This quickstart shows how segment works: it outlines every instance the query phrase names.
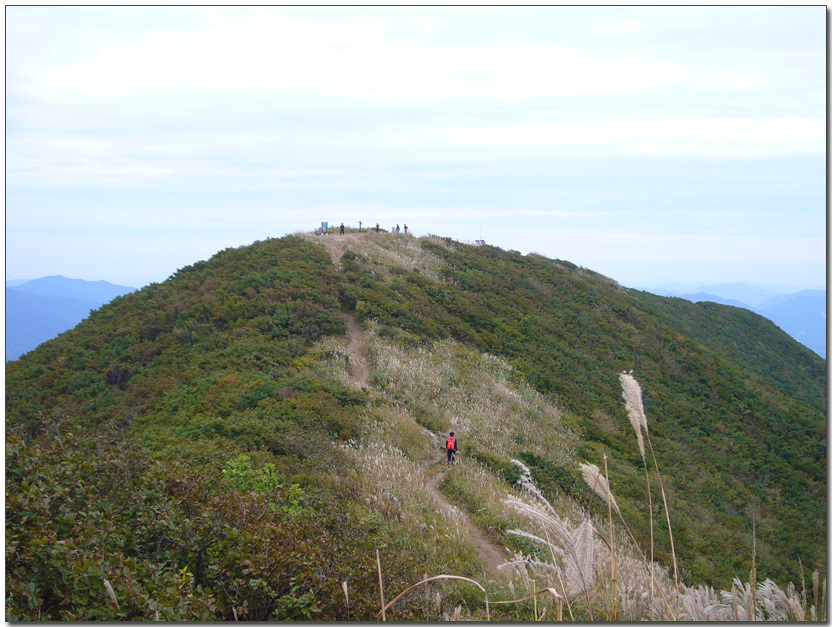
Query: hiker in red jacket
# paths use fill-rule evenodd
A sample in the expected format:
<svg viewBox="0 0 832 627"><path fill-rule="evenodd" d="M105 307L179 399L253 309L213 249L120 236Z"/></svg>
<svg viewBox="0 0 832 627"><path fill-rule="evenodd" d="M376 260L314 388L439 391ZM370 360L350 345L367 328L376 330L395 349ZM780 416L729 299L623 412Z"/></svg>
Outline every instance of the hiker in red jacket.
<svg viewBox="0 0 832 627"><path fill-rule="evenodd" d="M458 452L457 445L457 441L455 437L453 430L449 436L446 440L447 460L448 465L451 465L454 461L454 455Z"/></svg>

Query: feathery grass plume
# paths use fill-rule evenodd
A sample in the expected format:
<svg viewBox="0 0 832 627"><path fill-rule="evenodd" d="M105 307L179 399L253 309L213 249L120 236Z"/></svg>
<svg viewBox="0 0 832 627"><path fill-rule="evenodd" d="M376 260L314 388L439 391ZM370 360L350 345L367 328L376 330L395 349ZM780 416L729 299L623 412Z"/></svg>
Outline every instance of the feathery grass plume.
<svg viewBox="0 0 832 627"><path fill-rule="evenodd" d="M350 607L348 587L347 581L346 580L341 582L342 584L342 588L344 592L346 598L347 610L347 617L349 621L350 610Z"/></svg>
<svg viewBox="0 0 832 627"><path fill-rule="evenodd" d="M568 588L573 591L580 591L590 584L594 578L595 545L594 540L594 530L590 521L586 518L571 534L571 542L575 550L566 563L566 580Z"/></svg>
<svg viewBox="0 0 832 627"><path fill-rule="evenodd" d="M105 577L103 580L103 584L109 597L114 604L117 611L120 611L118 602L115 594L111 584Z"/></svg>
<svg viewBox="0 0 832 627"><path fill-rule="evenodd" d="M610 490L609 484L598 467L592 464L587 464L581 463L580 468L584 479L589 486L601 497L612 506L619 515L620 511Z"/></svg>
<svg viewBox="0 0 832 627"><path fill-rule="evenodd" d="M794 622L807 620L801 597L797 592L795 586L790 583L785 592L772 581L768 579L761 583L753 591L751 584L743 584L738 578L734 578L731 592L721 591L722 603L716 603L706 608L704 619L720 621L746 621L757 620Z"/></svg>
<svg viewBox="0 0 832 627"><path fill-rule="evenodd" d="M547 512L554 513L554 509L535 484L531 475L531 470L524 464L518 460L513 459L510 461L520 468L521 474L517 482L523 492L535 498L544 508Z"/></svg>
<svg viewBox="0 0 832 627"><path fill-rule="evenodd" d="M553 507L534 484L529 469L519 461L513 460L522 472L519 483L525 494L534 498L536 502L531 503L510 495L502 502L537 523L544 531L546 539L518 530L510 530L509 533L528 539L548 549L552 556L552 563L548 564L522 556L517 560L506 565L530 567L539 572L554 572L563 594L567 598L583 593L587 598L588 609L592 612L588 592L595 579L594 557L595 553L595 540L591 523L587 519L575 530L571 529L569 522L559 516ZM557 557L563 560L566 566L562 569L557 565Z"/></svg>
<svg viewBox="0 0 832 627"><path fill-rule="evenodd" d="M576 529L572 530L568 521L560 517L545 497L534 485L529 469L519 461L513 460L522 472L519 482L525 494L534 497L536 504L528 503L516 497L510 496L503 500L505 504L538 523L546 535L546 539L518 530L511 530L507 533L531 540L535 543L548 549L552 556L551 564L520 555L518 559L505 565L517 567L520 572L525 573L527 567L544 575L549 575L549 579L558 583L563 595L569 605L569 597L582 594L586 597L588 609L592 615L592 606L589 596L589 589L595 579L595 544L594 531L590 521L586 520ZM558 558L565 563L565 569L558 566ZM553 571L556 577L554 581L550 576Z"/></svg>
<svg viewBox="0 0 832 627"><path fill-rule="evenodd" d="M697 586L693 588L684 587L681 597L681 609L679 615L679 621L700 621L709 620L709 616L713 608L719 605L719 596L713 588L708 586ZM663 587L667 589L669 594L672 582L665 580ZM666 605L664 609L668 614L667 618L674 618L669 609ZM661 620L663 615L658 616Z"/></svg>
<svg viewBox="0 0 832 627"><path fill-rule="evenodd" d="M622 372L619 376L622 387L622 396L624 400L627 413L631 423L636 432L640 453L644 459L645 455L644 439L642 433L642 428L646 434L648 431L647 421L642 402L642 391L636 379L630 373Z"/></svg>
<svg viewBox="0 0 832 627"><path fill-rule="evenodd" d="M562 586L566 596L572 597L586 592L595 581L595 555L594 530L589 520L584 520L576 530L564 529L561 533L563 548L538 536L518 530L508 530L509 534L524 538L550 550L553 554L561 558L565 564L565 569L560 569L556 565L525 556L501 566L525 566L535 571L563 576ZM558 521L558 526L563 525L563 521Z"/></svg>
<svg viewBox="0 0 832 627"><path fill-rule="evenodd" d="M616 547L621 546L615 558L618 583L613 587L611 578L600 575L612 571L613 556L605 550L590 521L586 519L577 528L555 510L544 509L534 491L526 491L525 496L535 498L531 500L509 495L502 502L541 527L544 533L539 535L511 529L508 533L528 540L551 554L551 561L545 562L536 557L515 554L514 559L503 567L516 567L519 575L531 573L540 581L548 581L562 595L573 618L570 598L584 598L592 622L594 614L593 610L601 599L609 599L614 593L616 601L616 614L619 620L655 620L670 621L679 618L685 620L707 620L706 609L719 604L719 598L712 589L685 589L676 609L668 599L672 598L673 581L665 569L647 563L631 535L632 545L616 540Z"/></svg>

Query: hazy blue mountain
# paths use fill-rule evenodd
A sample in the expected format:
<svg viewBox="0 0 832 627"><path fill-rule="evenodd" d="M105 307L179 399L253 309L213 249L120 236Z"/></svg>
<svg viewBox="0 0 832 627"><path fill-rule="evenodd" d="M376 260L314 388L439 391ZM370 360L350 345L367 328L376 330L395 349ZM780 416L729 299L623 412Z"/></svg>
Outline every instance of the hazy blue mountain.
<svg viewBox="0 0 832 627"><path fill-rule="evenodd" d="M826 290L805 290L795 294L779 296L767 301L756 311L770 320L800 342L813 350L821 356L826 358Z"/></svg>
<svg viewBox="0 0 832 627"><path fill-rule="evenodd" d="M132 292L135 288L117 285L103 281L88 281L57 276L53 276L24 282L8 281L6 287L6 361L14 360L42 343L74 327L89 315L90 311L110 301L117 296Z"/></svg>
<svg viewBox="0 0 832 627"><path fill-rule="evenodd" d="M821 299L825 304L826 296L826 291L822 289L808 289L797 292L779 294L765 301L756 308L760 311L762 311L771 307L785 303L796 298L812 298Z"/></svg>
<svg viewBox="0 0 832 627"><path fill-rule="evenodd" d="M57 275L27 281L15 286L6 285L23 292L45 296L60 296L94 301L100 305L108 302L118 296L132 292L136 288L112 284L104 280L94 281L88 281L80 279L72 279Z"/></svg>
<svg viewBox="0 0 832 627"><path fill-rule="evenodd" d="M704 286L697 289L696 292L717 297L726 301L735 301L753 307L757 307L770 298L777 296L777 294L766 289L742 283L732 283L730 284L724 284ZM700 300L712 300L712 302L722 302L704 298Z"/></svg>

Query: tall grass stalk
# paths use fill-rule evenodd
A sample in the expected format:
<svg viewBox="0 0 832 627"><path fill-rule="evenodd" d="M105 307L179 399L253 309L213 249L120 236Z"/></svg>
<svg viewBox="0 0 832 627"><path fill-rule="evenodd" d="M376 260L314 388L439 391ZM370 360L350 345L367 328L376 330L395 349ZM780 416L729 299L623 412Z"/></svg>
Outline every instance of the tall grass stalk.
<svg viewBox="0 0 832 627"><path fill-rule="evenodd" d="M504 601L496 601L492 602L493 605L514 604L524 602L534 598L535 602L535 621L542 621L545 616L545 609L540 617L537 616L537 605L536 603L537 597L543 594L551 594L554 598L556 602L556 621L563 622L563 598L554 588L548 587L542 589L522 598Z"/></svg>
<svg viewBox="0 0 832 627"><path fill-rule="evenodd" d="M643 463L647 488L649 515L650 539L650 559L649 564L651 579L650 593L651 603L651 621L655 620L654 612L655 590L655 549L654 530L653 509L652 492L650 483L648 465L646 460L646 456L642 455Z"/></svg>
<svg viewBox="0 0 832 627"><path fill-rule="evenodd" d="M617 505L606 478L602 475L597 467L591 464L580 464L582 473L587 484L599 495L606 500L617 513L632 542L632 545L641 558L651 577L650 599L651 603L651 620L655 619L654 611L655 607L655 591L657 590L666 605L668 601L663 588L656 585L655 576L655 563L652 559L648 561L639 544ZM613 551L611 541L607 546ZM608 460L605 455L605 469Z"/></svg>
<svg viewBox="0 0 832 627"><path fill-rule="evenodd" d="M610 620L616 621L616 597L617 575L614 546L614 533L612 511L612 494L608 500L609 539L610 545L611 567L612 593L611 594L611 607ZM609 486L609 476L607 462L607 456L604 454L605 477L607 481L607 486Z"/></svg>
<svg viewBox="0 0 832 627"><path fill-rule="evenodd" d="M622 387L622 394L630 421L636 432L639 448L643 461L647 489L649 512L650 542L650 560L651 586L650 590L651 606L651 621L655 619L654 611L655 589L655 548L652 491L649 476L649 468L646 458L642 428L648 433L647 419L643 407L641 387L630 373L621 373L619 377Z"/></svg>
<svg viewBox="0 0 832 627"><path fill-rule="evenodd" d="M570 614L570 619L574 621L574 615L572 611L571 604L568 597L560 570L558 568L557 575L561 588L562 596L566 599L567 608ZM546 535L547 542L549 542L549 546L552 558L552 563L555 564L556 560L554 550L548 531L544 525L544 532ZM561 604L560 613L562 616L562 606ZM589 605L590 615L591 613L591 605Z"/></svg>
<svg viewBox="0 0 832 627"><path fill-rule="evenodd" d="M409 592L414 589L422 585L439 580L458 580L468 582L473 584L483 592L485 598L486 614L486 620L490 622L490 612L488 594L487 590L480 584L474 580L464 577L452 575L440 575L432 577L426 578L410 586L385 605L382 606L381 612L382 620L386 620L386 610L393 606L396 602ZM381 572L379 567L379 576L381 581Z"/></svg>
<svg viewBox="0 0 832 627"><path fill-rule="evenodd" d="M650 449L661 491L668 527L673 562L674 578L676 586L676 620L679 620L680 598L679 572L674 540L665 490L650 436L642 400L642 391L638 382L630 373L619 374L623 390L622 395L625 401L625 406L631 423L636 430L640 450L646 465L646 458L644 448L644 439L646 439ZM651 563L654 549L652 547L653 539L652 505L651 503ZM647 479L648 489L648 497L652 500L649 493L649 474Z"/></svg>
<svg viewBox="0 0 832 627"><path fill-rule="evenodd" d="M800 569L801 578L803 594L803 607L804 613L808 611L807 603L808 603L807 597L806 586L806 581L805 574L803 569L802 560L798 557L798 561Z"/></svg>
<svg viewBox="0 0 832 627"><path fill-rule="evenodd" d="M757 605L756 590L756 525L753 514L752 516L752 565L749 580L749 585L751 592L751 604L755 609ZM756 618L756 612L752 612L751 615L750 620L754 621Z"/></svg>
<svg viewBox="0 0 832 627"><path fill-rule="evenodd" d="M384 598L384 589L383 585L382 572L380 562L380 558L378 549L376 549L377 564L379 581L379 588L381 604L382 608L381 611L382 621L386 621L386 608Z"/></svg>
<svg viewBox="0 0 832 627"><path fill-rule="evenodd" d="M670 540L675 584L676 588L676 605L677 619L678 621L679 609L680 590L679 579L679 569L675 550L675 546L666 494L661 475L655 455L651 439L648 434L647 439L656 470L656 474L659 482L661 492L668 526L668 531Z"/></svg>
<svg viewBox="0 0 832 627"><path fill-rule="evenodd" d="M813 596L814 612L814 616L817 617L818 611L818 602L819 580L819 574L817 570L813 572Z"/></svg>

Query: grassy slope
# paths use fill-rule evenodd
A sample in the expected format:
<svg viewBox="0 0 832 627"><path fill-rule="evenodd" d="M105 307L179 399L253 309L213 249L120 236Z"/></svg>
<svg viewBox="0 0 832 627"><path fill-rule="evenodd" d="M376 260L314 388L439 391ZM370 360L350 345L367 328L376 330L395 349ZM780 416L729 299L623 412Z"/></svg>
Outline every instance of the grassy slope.
<svg viewBox="0 0 832 627"><path fill-rule="evenodd" d="M111 460L175 518L183 517L182 492L200 494L205 544L178 551L158 546L159 530L148 530L144 542L158 542L155 555L146 545L102 552L102 562L123 564L124 555L154 556L158 580L183 590L179 569L211 555L212 516L218 511L229 520L241 514L231 504L259 498L255 493L229 501L217 477L226 462L248 452L257 466L273 462L284 484L299 482L305 492L305 515L292 538L280 536L289 555L302 554L306 535L331 537L322 554L261 574L271 593L287 585L295 605L252 610L250 615L297 617L316 604L332 619L343 609L333 599L341 569L353 569L358 603L352 616L372 614L372 545L404 543L411 558L385 565L393 584L409 582L435 559L446 563L435 540L418 530L425 502L401 500L412 519L389 510L373 485L365 485L367 458L336 445L351 439L373 442L367 424L380 425L405 453L401 475L407 476L407 457L425 457L413 419L441 430L459 409L457 396L438 395L441 411L427 407L421 399L385 384L395 373L376 372L370 395L348 386L341 352L325 338L345 332L339 308L353 309L362 320L376 319L378 336L410 352L430 340L449 336L475 349L500 355L512 364L493 385L520 389L528 382L564 412L536 400L521 413L529 418L499 443L469 436L472 453L501 477L511 479L510 455L526 460L543 486L589 502L569 460L576 446L579 457L599 464L602 453L610 454L614 491L641 539L647 532L639 454L620 402L617 373L631 367L642 382L650 426L670 489L679 557L692 582L724 581L749 567L751 514L757 519L760 575L798 581L797 557L809 568L825 560L825 425L825 363L750 312L627 292L606 278L568 263L486 247L469 247L434 238L420 241L381 235L344 256L344 275L336 275L322 246L292 236L227 251L100 309L81 325L7 367L7 434L12 433L10 475L23 483L39 457L93 447L106 461L119 446L146 452ZM35 548L18 546L6 570L23 578L44 556ZM271 598L249 587L253 575L237 572L229 562L216 581L232 578L242 588L237 600ZM252 551L259 541L253 530L222 553L229 560ZM542 422L570 441L546 451L534 426ZM230 599L212 591L205 612L230 617ZM44 492L73 480L56 460L55 473L42 478ZM183 485L160 482L153 473L171 474L180 462L190 468ZM487 399L482 389L449 373L444 389L456 384ZM35 514L20 526L20 543L37 528ZM453 352L456 373L478 359ZM477 570L473 562L444 564L458 574ZM287 524L279 509L267 531L276 534ZM118 500L130 482L102 489ZM78 447L62 440L71 429ZM150 575L135 574L133 580L145 585ZM184 608L179 616L197 616L196 610ZM304 596L318 589L315 604ZM50 521L56 511L39 512Z"/></svg>

